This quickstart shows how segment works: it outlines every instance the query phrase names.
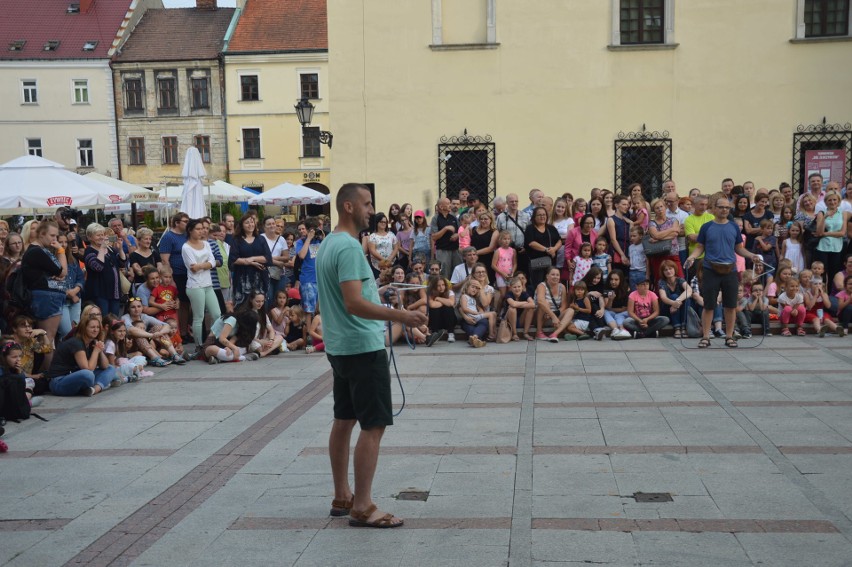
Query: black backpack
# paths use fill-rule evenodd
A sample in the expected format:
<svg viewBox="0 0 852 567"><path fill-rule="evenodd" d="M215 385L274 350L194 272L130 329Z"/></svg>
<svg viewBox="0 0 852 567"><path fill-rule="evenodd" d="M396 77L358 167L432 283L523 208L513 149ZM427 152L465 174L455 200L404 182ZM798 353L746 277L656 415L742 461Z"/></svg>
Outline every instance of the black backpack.
<svg viewBox="0 0 852 567"><path fill-rule="evenodd" d="M24 377L18 374L0 376L0 417L8 421L17 421L29 419L31 412L31 408L30 403L26 395L26 383Z"/></svg>
<svg viewBox="0 0 852 567"><path fill-rule="evenodd" d="M20 313L28 313L30 309L32 301L32 295L31 290L25 285L21 266L9 273L6 281L7 295L7 306Z"/></svg>

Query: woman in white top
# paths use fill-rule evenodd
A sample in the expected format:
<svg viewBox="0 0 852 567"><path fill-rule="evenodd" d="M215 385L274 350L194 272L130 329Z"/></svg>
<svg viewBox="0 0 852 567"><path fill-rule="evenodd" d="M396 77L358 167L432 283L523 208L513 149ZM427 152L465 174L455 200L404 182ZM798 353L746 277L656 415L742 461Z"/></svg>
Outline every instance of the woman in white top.
<svg viewBox="0 0 852 567"><path fill-rule="evenodd" d="M574 221L570 213L570 209L565 198L558 198L555 203L551 219L551 223L557 230L563 243L566 242L567 233L574 227ZM563 246L558 249L555 264L556 267L562 268L564 264L564 255L565 251Z"/></svg>
<svg viewBox="0 0 852 567"><path fill-rule="evenodd" d="M272 262L267 267L269 275L269 286L268 290L259 290L265 292L266 302L266 308L269 309L274 306L274 301L278 291L284 290L287 281L284 276L284 269L289 260L289 248L287 244L286 237L277 233L276 221L274 217L266 216L263 222L263 231L262 236L270 249Z"/></svg>
<svg viewBox="0 0 852 567"><path fill-rule="evenodd" d="M214 321L219 318L221 313L214 289L210 270L216 269L216 261L208 241L204 224L201 219L191 219L188 223L186 229L189 238L182 248L182 257L187 269L187 278L186 293L190 300L193 318L192 322L193 334L196 345L200 348L203 341L202 329L205 309Z"/></svg>
<svg viewBox="0 0 852 567"><path fill-rule="evenodd" d="M368 250L372 266L376 270L392 266L399 253L399 243L394 233L389 231L389 219L382 213L376 214L376 229L368 238Z"/></svg>

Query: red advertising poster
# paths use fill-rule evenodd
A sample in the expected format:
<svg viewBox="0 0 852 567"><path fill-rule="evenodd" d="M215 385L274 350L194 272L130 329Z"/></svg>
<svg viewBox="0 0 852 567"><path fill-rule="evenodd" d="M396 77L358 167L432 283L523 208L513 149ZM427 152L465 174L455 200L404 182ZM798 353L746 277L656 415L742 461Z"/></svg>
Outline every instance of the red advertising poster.
<svg viewBox="0 0 852 567"><path fill-rule="evenodd" d="M823 190L829 181L836 181L843 186L845 182L846 173L845 169L846 153L844 149L832 149L830 150L806 150L805 155L806 170L807 172L806 178L813 173L817 173L821 175L823 179Z"/></svg>

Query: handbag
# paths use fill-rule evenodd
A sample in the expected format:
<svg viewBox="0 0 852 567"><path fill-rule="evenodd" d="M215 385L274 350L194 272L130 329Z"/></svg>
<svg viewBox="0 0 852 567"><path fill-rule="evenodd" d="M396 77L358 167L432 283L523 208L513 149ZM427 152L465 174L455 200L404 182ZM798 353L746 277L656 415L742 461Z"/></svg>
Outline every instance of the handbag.
<svg viewBox="0 0 852 567"><path fill-rule="evenodd" d="M500 322L497 331L496 339L496 343L500 344L504 344L510 342L512 335L511 330L509 327L508 322L504 317Z"/></svg>
<svg viewBox="0 0 852 567"><path fill-rule="evenodd" d="M538 271L548 269L553 266L552 265L553 260L551 256L546 254L545 256L539 258L531 259L530 262L530 267L531 271ZM552 246L552 242L549 231L547 231L548 235L548 248Z"/></svg>
<svg viewBox="0 0 852 567"><path fill-rule="evenodd" d="M693 307L690 305L686 305L686 330L688 338L698 338L703 336L702 329L702 325L700 317Z"/></svg>
<svg viewBox="0 0 852 567"><path fill-rule="evenodd" d="M652 241L650 234L646 234L643 238L642 243L643 249L646 256L652 256L671 255L671 251L672 245L671 240L660 240Z"/></svg>

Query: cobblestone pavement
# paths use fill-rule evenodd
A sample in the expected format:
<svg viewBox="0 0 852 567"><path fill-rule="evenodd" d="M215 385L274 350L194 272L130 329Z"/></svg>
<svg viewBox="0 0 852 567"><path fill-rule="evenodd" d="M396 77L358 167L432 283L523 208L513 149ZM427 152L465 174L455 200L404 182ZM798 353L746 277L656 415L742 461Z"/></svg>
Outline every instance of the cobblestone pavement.
<svg viewBox="0 0 852 567"><path fill-rule="evenodd" d="M378 505L406 519L406 526L395 530L356 529L326 515L332 495L326 445L331 419L331 377L325 356L294 353L252 363L209 365L198 363L158 371L155 377L89 398L47 398L40 412L50 423L33 420L6 428L10 452L0 456L0 564L31 567L74 565L197 566L271 565L476 566L579 565L839 566L852 564L852 343L849 339L770 337L756 349L689 349L695 342L670 339L612 342L513 343L477 349L441 343L432 348L396 349L408 405L385 437L374 489ZM429 491L426 502L397 500L398 493L411 490ZM671 501L637 502L634 493L670 493Z"/></svg>

